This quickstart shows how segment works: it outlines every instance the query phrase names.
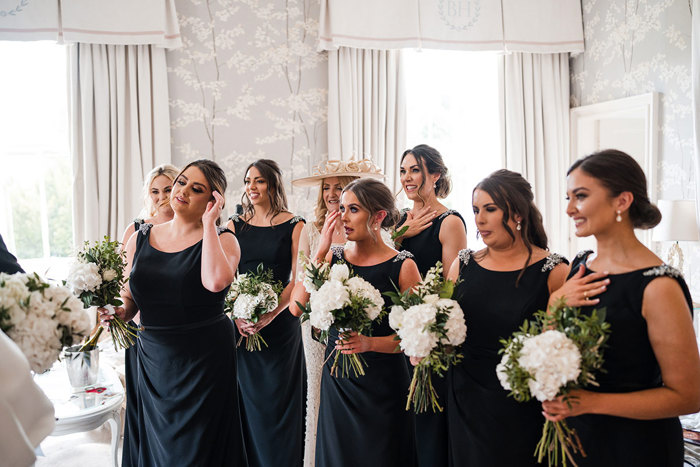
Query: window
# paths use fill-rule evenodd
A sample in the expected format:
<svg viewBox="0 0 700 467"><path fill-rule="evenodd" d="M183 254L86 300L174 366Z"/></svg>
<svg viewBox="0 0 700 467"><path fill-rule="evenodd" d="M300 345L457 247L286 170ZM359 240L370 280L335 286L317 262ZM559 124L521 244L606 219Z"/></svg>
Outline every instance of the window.
<svg viewBox="0 0 700 467"><path fill-rule="evenodd" d="M66 49L62 46L47 42L0 42L0 57L5 71L0 74L0 164L0 233L8 247L28 272L37 272L55 279L62 279L70 256L73 250L72 211L72 174L68 135L68 97L66 77Z"/></svg>
<svg viewBox="0 0 700 467"><path fill-rule="evenodd" d="M403 56L406 81L407 109L407 134L408 148L423 143L436 148L442 155L451 175L453 184L452 192L444 202L449 208L458 210L464 218L467 226L469 248L476 249L485 246L476 237L471 201L473 187L492 172L503 167L503 152L499 82L499 63L503 58L497 54L454 51L422 50L405 51Z"/></svg>

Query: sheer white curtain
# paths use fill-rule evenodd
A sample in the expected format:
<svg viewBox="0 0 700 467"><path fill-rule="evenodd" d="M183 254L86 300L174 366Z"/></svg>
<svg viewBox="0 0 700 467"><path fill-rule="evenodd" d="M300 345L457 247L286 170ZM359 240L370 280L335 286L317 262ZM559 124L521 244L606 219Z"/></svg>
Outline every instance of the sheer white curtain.
<svg viewBox="0 0 700 467"><path fill-rule="evenodd" d="M568 223L565 212L565 172L568 167L569 155L569 53L546 54L512 53L504 57L504 92L506 148L506 168L520 173L531 183L535 196L535 202L543 215L545 228L549 238L550 249L555 252L565 253L568 249Z"/></svg>
<svg viewBox="0 0 700 467"><path fill-rule="evenodd" d="M149 45L114 45L76 44L69 49L70 73L70 97L71 147L73 159L74 221L74 241L77 246L86 240L96 240L105 235L117 240L126 226L139 212L143 204L142 183L147 172L158 164L171 162L167 81L165 49Z"/></svg>
<svg viewBox="0 0 700 467"><path fill-rule="evenodd" d="M398 50L372 50L341 47L337 50L328 52L329 58L328 139L329 149L329 158L347 160L354 156L358 159L370 155L386 176L387 185L396 192L399 166L397 154L405 149L406 137L404 85L401 76L400 55Z"/></svg>

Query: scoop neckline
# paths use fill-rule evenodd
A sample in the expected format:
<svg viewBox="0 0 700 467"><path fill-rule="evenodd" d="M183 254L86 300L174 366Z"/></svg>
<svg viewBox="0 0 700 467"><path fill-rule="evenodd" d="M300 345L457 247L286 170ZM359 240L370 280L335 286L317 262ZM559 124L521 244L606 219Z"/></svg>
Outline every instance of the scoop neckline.
<svg viewBox="0 0 700 467"><path fill-rule="evenodd" d="M489 272L500 273L518 273L523 270L522 269L502 271L489 269L481 265L478 261L474 260L474 263L480 268L484 270ZM548 259L549 255L542 258L542 259L528 265L526 268L527 269L540 263Z"/></svg>
<svg viewBox="0 0 700 467"><path fill-rule="evenodd" d="M363 266L352 263L348 260L345 257L343 253L343 260L350 265L357 268L362 268L378 266L389 262L395 259L399 254L398 252L397 254L390 258L384 261L375 264Z"/></svg>
<svg viewBox="0 0 700 467"><path fill-rule="evenodd" d="M286 221L277 224L265 226L258 226L250 223L243 219L239 217L238 219L241 223L242 222L250 227L261 228L272 228L280 226L285 224L293 220L294 216Z"/></svg>
<svg viewBox="0 0 700 467"><path fill-rule="evenodd" d="M619 273L608 273L606 277L615 276L619 276L636 273L648 270L662 266L667 263L662 262L661 264L640 268L625 272ZM590 268L586 263L588 256L588 254L579 265L584 265L587 273L596 273L597 271Z"/></svg>
<svg viewBox="0 0 700 467"><path fill-rule="evenodd" d="M153 246L150 242L150 228L149 230L149 234L146 239L148 246L155 251L164 254L178 254L184 252L193 248L202 243L203 239L204 238L201 239L197 242L181 250L173 252L169 252L161 250Z"/></svg>

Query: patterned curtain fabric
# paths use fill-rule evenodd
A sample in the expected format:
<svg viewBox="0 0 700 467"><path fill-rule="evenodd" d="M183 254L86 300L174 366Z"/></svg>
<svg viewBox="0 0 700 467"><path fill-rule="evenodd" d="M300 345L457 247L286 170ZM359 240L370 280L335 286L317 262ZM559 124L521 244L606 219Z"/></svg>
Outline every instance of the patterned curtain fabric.
<svg viewBox="0 0 700 467"><path fill-rule="evenodd" d="M566 188L565 177L569 159L569 54L538 54L514 53L505 56L504 87L506 150L506 167L523 175L532 185L536 204L542 214L551 252L568 252L568 221L565 214L564 196Z"/></svg>
<svg viewBox="0 0 700 467"><path fill-rule="evenodd" d="M180 46L181 42L174 0L118 0L7 0L0 3L0 40L54 40L67 43L89 43L127 45L141 45L150 44L171 48Z"/></svg>
<svg viewBox="0 0 700 467"><path fill-rule="evenodd" d="M329 81L328 106L328 130L329 158L345 160L371 157L384 173L387 185L396 193L399 167L398 155L406 148L406 126L404 86L401 76L399 51L362 50L352 48L342 47L328 53Z"/></svg>
<svg viewBox="0 0 700 467"><path fill-rule="evenodd" d="M458 1L452 0L322 0L321 7L319 47L324 50L334 50L342 46L363 49L389 50L404 48L423 48L480 51L495 51L539 53L582 52L584 47L581 5L579 0L462 0Z"/></svg>
<svg viewBox="0 0 700 467"><path fill-rule="evenodd" d="M126 46L78 44L69 48L70 80L71 149L73 158L74 230L74 243L79 246L84 240L99 240L106 234L117 240L124 229L140 211L143 205L142 183L147 173L157 165L171 162L169 109L165 49L153 46Z"/></svg>

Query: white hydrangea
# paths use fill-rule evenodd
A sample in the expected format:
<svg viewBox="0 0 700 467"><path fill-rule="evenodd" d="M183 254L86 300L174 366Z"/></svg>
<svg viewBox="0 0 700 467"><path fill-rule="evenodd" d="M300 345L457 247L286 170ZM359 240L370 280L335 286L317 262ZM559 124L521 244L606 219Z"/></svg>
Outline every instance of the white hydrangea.
<svg viewBox="0 0 700 467"><path fill-rule="evenodd" d="M401 347L405 354L412 357L426 357L436 346L438 342L438 336L429 330L429 326L435 322L437 310L434 305L424 303L412 306L407 309L402 313L401 320L401 326L398 330L398 334L401 341Z"/></svg>
<svg viewBox="0 0 700 467"><path fill-rule="evenodd" d="M234 303L233 310L233 314L235 318L249 320L252 316L252 314L260 302L261 300L260 294L256 295L252 295L245 293L240 293L237 297Z"/></svg>
<svg viewBox="0 0 700 467"><path fill-rule="evenodd" d="M343 263L338 263L331 266L329 277L330 280L335 280L341 282L345 282L349 277L350 273L349 269L347 265Z"/></svg>
<svg viewBox="0 0 700 467"><path fill-rule="evenodd" d="M581 356L576 344L563 333L556 330L548 330L539 335L528 338L524 342L518 362L533 377L528 382L531 394L540 401L545 401L554 399L562 388L569 382L577 379L580 373Z"/></svg>
<svg viewBox="0 0 700 467"><path fill-rule="evenodd" d="M97 264L93 263L74 262L71 266L68 273L68 277L66 281L66 284L77 296L86 291L94 291L102 284L102 277L99 272L99 268Z"/></svg>
<svg viewBox="0 0 700 467"><path fill-rule="evenodd" d="M384 300L380 292L366 280L358 276L354 276L346 281L346 284L350 292L350 294L368 299L373 304L366 307L365 311L369 319L372 320L376 319L380 313L384 304Z"/></svg>
<svg viewBox="0 0 700 467"><path fill-rule="evenodd" d="M310 324L315 328L324 331L328 331L333 323L334 322L334 318L333 314L329 311L316 310L312 310L309 315Z"/></svg>
<svg viewBox="0 0 700 467"><path fill-rule="evenodd" d="M339 309L350 303L350 298L348 290L341 282L334 280L327 280L310 298L310 304L312 311L315 311L324 313Z"/></svg>
<svg viewBox="0 0 700 467"><path fill-rule="evenodd" d="M433 305L437 304L440 299L439 295L435 294L431 294L423 297L423 299L424 303L433 304Z"/></svg>
<svg viewBox="0 0 700 467"><path fill-rule="evenodd" d="M445 344L455 346L461 345L466 339L467 329L463 311L457 301L450 299L440 299L435 305L442 310L447 309L449 312L447 322L445 323L446 337L441 340L441 344Z"/></svg>

